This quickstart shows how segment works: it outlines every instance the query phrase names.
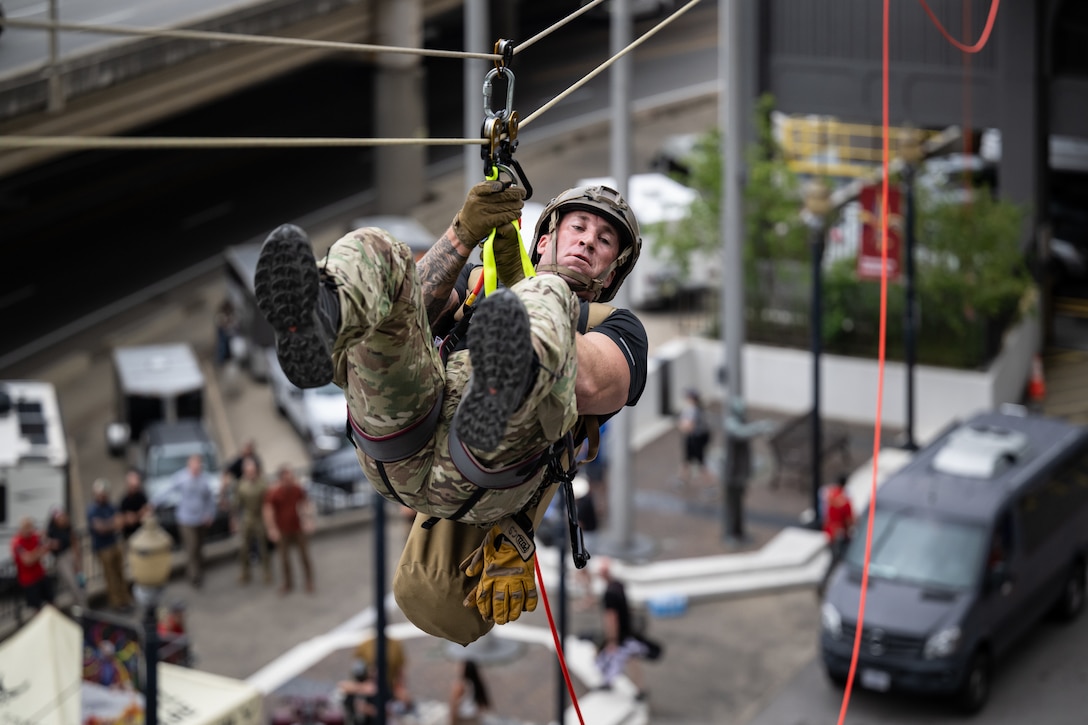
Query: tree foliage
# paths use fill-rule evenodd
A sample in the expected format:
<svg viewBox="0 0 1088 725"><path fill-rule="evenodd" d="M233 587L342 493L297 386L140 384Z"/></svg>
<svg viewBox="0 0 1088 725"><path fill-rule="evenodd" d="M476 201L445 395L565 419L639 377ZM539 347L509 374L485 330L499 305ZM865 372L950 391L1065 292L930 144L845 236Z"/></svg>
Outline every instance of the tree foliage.
<svg viewBox="0 0 1088 725"><path fill-rule="evenodd" d="M919 352L919 361L963 367L984 365L1001 331L1020 318L1022 303L1033 284L1020 243L1026 210L981 188L970 191L968 204L919 198L917 206L916 280L924 343ZM800 179L789 167L772 131L773 97L763 96L756 106L756 141L747 149L744 185L744 254L747 312L752 338L786 345L804 344L809 318L810 251L801 217ZM689 218L658 230L658 250L687 276L694 251L715 252L720 244L720 218L723 180L721 136L717 129L702 135L685 161L686 173L674 176L699 193ZM857 279L853 258L825 265L822 331L828 350L852 354L875 354L879 311L879 283ZM905 303L901 284L889 288L889 347L897 347L890 335L902 333L901 318Z"/></svg>

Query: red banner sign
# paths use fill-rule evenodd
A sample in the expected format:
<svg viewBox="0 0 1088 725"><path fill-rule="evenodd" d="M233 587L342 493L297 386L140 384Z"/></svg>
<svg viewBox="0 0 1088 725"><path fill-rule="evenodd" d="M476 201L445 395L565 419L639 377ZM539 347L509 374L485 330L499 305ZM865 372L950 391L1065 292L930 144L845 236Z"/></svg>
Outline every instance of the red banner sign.
<svg viewBox="0 0 1088 725"><path fill-rule="evenodd" d="M862 208L860 215L861 231L857 262L857 274L860 279L881 280L884 259L882 252L884 236L883 221L881 217L882 195L882 184L865 186L860 193L859 200ZM886 271L889 281L896 281L900 276L903 221L901 210L901 193L899 187L892 185L888 191L888 209Z"/></svg>

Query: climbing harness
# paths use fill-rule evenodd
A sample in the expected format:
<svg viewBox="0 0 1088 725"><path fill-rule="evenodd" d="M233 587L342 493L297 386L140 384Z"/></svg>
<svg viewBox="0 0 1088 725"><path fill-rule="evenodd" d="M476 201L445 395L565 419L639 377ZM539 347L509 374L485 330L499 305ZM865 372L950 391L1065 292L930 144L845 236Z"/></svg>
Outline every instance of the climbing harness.
<svg viewBox="0 0 1088 725"><path fill-rule="evenodd" d="M486 468L468 449L457 434L456 426L450 426L448 441L450 460L464 478L476 487L447 519L461 520L488 492L524 486L540 476L539 491L546 491L551 485L559 485L567 511L572 557L576 568L584 568L590 558L579 523L572 482L580 465L596 456L599 440L597 416L581 416L577 436L589 441L589 451L584 462L576 457L574 432L568 432L559 440L516 463L498 469ZM514 45L506 39L495 43L496 66L488 71L482 85L484 111L482 155L485 178L522 186L530 197L533 189L514 155L518 145L518 115L514 107L515 77L509 66ZM385 436L368 436L349 415L348 436L353 444L374 461L388 497L405 504L387 476L385 465L412 457L431 442L444 401L440 391L430 410L402 430ZM493 228L482 244L482 265L469 276L468 290L459 319L444 337L435 339L443 365L463 341L480 298L497 290L498 274L494 245L499 231ZM549 208L554 213L569 202L608 215L630 242L623 261L637 257L638 230L607 192L581 192L576 199L553 200ZM583 334L606 318L614 308L600 304L582 304L577 330ZM536 275L533 261L522 242L520 222L514 221L513 225L523 274L528 278ZM532 524L524 509L502 520L499 525L514 525L532 540ZM505 81L505 105L498 109L492 105L496 82ZM440 519L435 515L421 524L430 530Z"/></svg>

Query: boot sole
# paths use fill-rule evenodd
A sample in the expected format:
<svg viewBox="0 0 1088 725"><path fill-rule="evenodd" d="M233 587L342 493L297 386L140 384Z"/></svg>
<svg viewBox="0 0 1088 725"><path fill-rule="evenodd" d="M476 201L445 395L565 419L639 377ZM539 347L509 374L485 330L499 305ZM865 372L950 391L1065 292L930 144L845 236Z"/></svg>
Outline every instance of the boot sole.
<svg viewBox="0 0 1088 725"><path fill-rule="evenodd" d="M501 288L483 300L473 318L467 334L467 339L473 371L454 420L458 437L468 446L484 451L494 451L502 441L510 418L519 407L526 394L529 377L535 370L529 318L525 307L513 292Z"/></svg>
<svg viewBox="0 0 1088 725"><path fill-rule="evenodd" d="M320 279L311 245L305 233L296 226L285 223L273 231L263 244L255 271L254 289L258 307L275 332L277 358L286 377L299 388L315 388L328 384L333 378L331 351L320 331L315 311Z"/></svg>

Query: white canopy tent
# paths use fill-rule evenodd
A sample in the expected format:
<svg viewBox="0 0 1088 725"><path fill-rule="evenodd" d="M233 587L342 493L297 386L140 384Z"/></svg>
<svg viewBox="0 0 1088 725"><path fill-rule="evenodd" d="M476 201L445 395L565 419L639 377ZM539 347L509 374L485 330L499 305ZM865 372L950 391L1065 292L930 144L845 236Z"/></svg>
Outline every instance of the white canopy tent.
<svg viewBox="0 0 1088 725"><path fill-rule="evenodd" d="M70 725L84 721L81 703L85 702L104 707L110 698L97 693L88 693L82 678L83 633L81 627L55 609L47 606L26 625L0 646L0 722L22 725ZM186 725L259 725L262 710L261 695L256 688L238 680L159 662L159 721Z"/></svg>

